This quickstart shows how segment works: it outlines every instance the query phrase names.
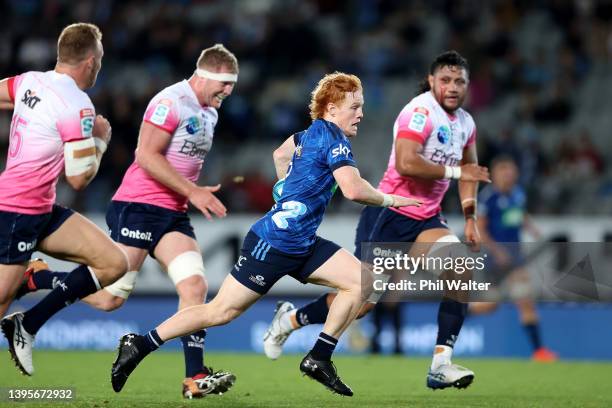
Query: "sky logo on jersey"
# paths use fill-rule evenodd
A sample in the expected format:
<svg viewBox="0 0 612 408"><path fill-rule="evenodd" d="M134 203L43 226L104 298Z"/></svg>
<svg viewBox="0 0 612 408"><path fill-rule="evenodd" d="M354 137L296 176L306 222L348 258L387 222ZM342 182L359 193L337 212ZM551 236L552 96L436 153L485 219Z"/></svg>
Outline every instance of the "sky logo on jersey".
<svg viewBox="0 0 612 408"><path fill-rule="evenodd" d="M23 97L21 101L22 102L27 106L33 110L37 103L41 101L41 99L40 98L36 96L36 92L28 89L29 90L26 90Z"/></svg>
<svg viewBox="0 0 612 408"><path fill-rule="evenodd" d="M332 150L332 154L333 158L335 158L340 155L344 155L348 158L349 152L350 154L350 150L347 145L341 144L339 146L333 149Z"/></svg>
<svg viewBox="0 0 612 408"><path fill-rule="evenodd" d="M445 144L450 140L450 136L451 134L450 130L447 126L443 125L438 129L437 134L437 138L440 143Z"/></svg>
<svg viewBox="0 0 612 408"><path fill-rule="evenodd" d="M194 116L187 119L187 123L186 128L187 132L192 135L198 132L202 127L200 120L197 116Z"/></svg>

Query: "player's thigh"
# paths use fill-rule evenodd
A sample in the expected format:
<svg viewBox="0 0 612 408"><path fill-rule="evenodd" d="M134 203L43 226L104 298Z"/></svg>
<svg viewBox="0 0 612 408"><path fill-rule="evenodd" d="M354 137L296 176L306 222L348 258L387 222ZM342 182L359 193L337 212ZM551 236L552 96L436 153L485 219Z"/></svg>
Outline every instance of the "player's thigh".
<svg viewBox="0 0 612 408"><path fill-rule="evenodd" d="M363 282L361 267L361 262L352 254L343 248L337 251L312 273L308 276L307 281L311 283L327 286L340 290L361 290Z"/></svg>
<svg viewBox="0 0 612 408"><path fill-rule="evenodd" d="M129 264L128 271L138 271L141 269L144 262L149 252L146 249L130 246L120 243L116 243L123 251L127 257Z"/></svg>
<svg viewBox="0 0 612 408"><path fill-rule="evenodd" d="M227 316L228 321L237 317L249 308L253 304L262 297L262 295L247 287L230 274L228 274L221 286L217 295L210 301L209 305L219 312Z"/></svg>
<svg viewBox="0 0 612 408"><path fill-rule="evenodd" d="M200 249L197 241L193 238L184 234L183 232L173 231L164 234L153 251L154 256L163 267L167 270L169 264L177 257L187 252L196 252L201 255Z"/></svg>
<svg viewBox="0 0 612 408"><path fill-rule="evenodd" d="M444 228L434 228L425 230L419 233L415 241L415 245L411 248L410 255L417 256L422 253L426 254L430 252L434 248L434 244L445 238L451 236L455 236L450 229Z"/></svg>
<svg viewBox="0 0 612 408"><path fill-rule="evenodd" d="M45 253L58 258L88 265L94 268L105 268L111 265L126 269L126 259L125 255L118 245L114 242L98 227L92 222L76 212L64 221L62 225L38 244L38 249Z"/></svg>

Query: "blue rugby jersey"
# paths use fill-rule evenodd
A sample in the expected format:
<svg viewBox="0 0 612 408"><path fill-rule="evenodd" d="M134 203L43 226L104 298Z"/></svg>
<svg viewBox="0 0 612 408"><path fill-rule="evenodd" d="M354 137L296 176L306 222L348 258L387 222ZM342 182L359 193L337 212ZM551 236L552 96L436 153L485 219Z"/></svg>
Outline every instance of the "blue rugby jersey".
<svg viewBox="0 0 612 408"><path fill-rule="evenodd" d="M491 185L484 188L479 195L479 214L487 217L487 229L490 236L497 242L520 242L520 235L524 221L526 202L526 197L524 191L520 186L515 186L509 193L502 193L498 191Z"/></svg>
<svg viewBox="0 0 612 408"><path fill-rule="evenodd" d="M261 238L277 250L288 253L297 254L307 253L315 241L317 230L321 222L326 208L337 187L333 174L334 170L343 166L356 166L352 153L350 142L338 126L322 119L316 119L308 129L293 135L296 148L289 166L281 197L268 213L252 226L252 230Z"/></svg>

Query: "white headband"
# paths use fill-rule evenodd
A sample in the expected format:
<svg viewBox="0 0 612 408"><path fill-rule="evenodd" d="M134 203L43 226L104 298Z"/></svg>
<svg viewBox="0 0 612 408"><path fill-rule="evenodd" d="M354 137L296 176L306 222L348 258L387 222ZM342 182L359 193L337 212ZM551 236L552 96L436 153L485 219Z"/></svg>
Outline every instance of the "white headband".
<svg viewBox="0 0 612 408"><path fill-rule="evenodd" d="M222 82L237 82L238 75L234 73L216 73L208 71L207 70L198 68L195 72L199 77L210 79Z"/></svg>

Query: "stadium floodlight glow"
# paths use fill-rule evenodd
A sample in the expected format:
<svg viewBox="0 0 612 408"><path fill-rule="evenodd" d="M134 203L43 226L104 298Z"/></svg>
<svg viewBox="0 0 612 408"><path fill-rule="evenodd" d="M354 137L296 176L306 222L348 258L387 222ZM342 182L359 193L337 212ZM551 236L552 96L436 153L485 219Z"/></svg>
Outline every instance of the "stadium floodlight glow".
<svg viewBox="0 0 612 408"><path fill-rule="evenodd" d="M203 69L199 68L194 72L200 77L210 79L222 82L237 82L238 75L235 73L216 73Z"/></svg>

